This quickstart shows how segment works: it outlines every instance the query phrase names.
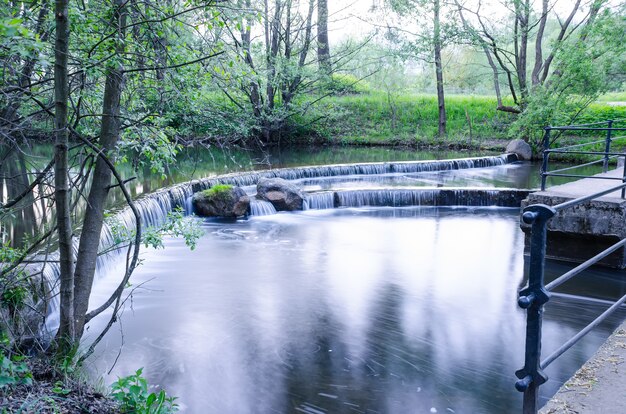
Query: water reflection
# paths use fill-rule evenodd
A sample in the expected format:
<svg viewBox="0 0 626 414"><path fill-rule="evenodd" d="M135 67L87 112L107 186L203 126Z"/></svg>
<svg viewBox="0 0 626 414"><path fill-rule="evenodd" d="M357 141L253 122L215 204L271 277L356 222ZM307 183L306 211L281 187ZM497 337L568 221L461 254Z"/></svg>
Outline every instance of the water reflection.
<svg viewBox="0 0 626 414"><path fill-rule="evenodd" d="M133 294L132 310L128 305L121 324L123 335L110 333L91 362L100 374L112 365L123 342L122 354L107 382L143 366L148 379L178 396L189 413L377 412L382 413L426 412L487 413L513 412L520 408L521 396L513 388L513 372L523 365L524 314L515 306L515 293L523 276L523 235L518 227L518 210L502 209L381 208L377 209L342 209L267 216L234 222L205 221L206 235L194 252L189 251L180 240L167 240L165 251L146 251L143 266L136 272L134 284L148 283ZM546 353L554 349L608 305L561 295L550 303L544 324ZM598 348L623 313L610 321L558 360L547 370L552 380L541 388L546 398ZM92 303L99 304L116 281L115 274L98 282ZM89 330L97 333L104 321L95 320ZM602 297L602 289L592 293Z"/></svg>

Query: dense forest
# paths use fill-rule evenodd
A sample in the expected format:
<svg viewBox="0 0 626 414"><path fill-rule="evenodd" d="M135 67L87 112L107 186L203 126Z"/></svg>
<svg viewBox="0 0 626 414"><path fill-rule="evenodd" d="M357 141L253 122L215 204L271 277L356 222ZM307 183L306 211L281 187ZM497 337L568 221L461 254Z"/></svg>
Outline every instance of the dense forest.
<svg viewBox="0 0 626 414"><path fill-rule="evenodd" d="M102 311L119 307L142 245L156 244L163 234L184 235L193 245L194 231L178 217L150 233L142 232L137 213L137 228L118 242L129 247L126 271L110 298L93 311L89 305L101 234L111 189L121 190L125 202L133 208L133 200L119 169L123 164L165 175L181 149L190 146L221 150L297 145L388 145L418 148L503 148L509 139L522 138L537 149L543 127L626 117L626 107L612 104L626 99L626 2L610 0L374 0L370 1L284 0L124 0L88 1L50 0L2 1L0 8L0 218L4 223L40 206L48 215L19 244L0 228L0 350L0 397L9 387L33 381L22 355L43 355L59 374L67 376L93 351L93 346L80 346L85 325ZM27 258L49 245L57 247L60 279L59 332L42 342L37 336L42 310L38 297L47 293L34 283ZM164 393L150 397L149 403L169 401ZM46 144L55 148L43 154L36 148ZM140 374L133 379L142 387Z"/></svg>

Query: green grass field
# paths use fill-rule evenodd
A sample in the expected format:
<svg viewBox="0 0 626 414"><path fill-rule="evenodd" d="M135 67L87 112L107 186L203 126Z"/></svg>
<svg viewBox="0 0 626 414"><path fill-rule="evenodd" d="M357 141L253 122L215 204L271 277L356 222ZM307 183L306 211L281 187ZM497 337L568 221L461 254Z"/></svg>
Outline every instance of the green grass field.
<svg viewBox="0 0 626 414"><path fill-rule="evenodd" d="M504 147L511 138L508 130L516 115L496 110L497 102L495 96L461 95L447 95L446 100L447 122L447 136L443 139L438 138L438 109L436 95L406 94L389 95L384 92L373 91L366 93L331 97L324 101L324 105L327 110L331 108L334 115L316 126L316 132L327 141L337 144L358 145L400 145L460 148L489 148L498 149ZM596 122L601 120L626 118L626 107L610 106L602 102L591 104L580 116L578 123Z"/></svg>
<svg viewBox="0 0 626 414"><path fill-rule="evenodd" d="M624 92L616 92L608 93L603 95L598 98L598 102L626 102L626 91Z"/></svg>

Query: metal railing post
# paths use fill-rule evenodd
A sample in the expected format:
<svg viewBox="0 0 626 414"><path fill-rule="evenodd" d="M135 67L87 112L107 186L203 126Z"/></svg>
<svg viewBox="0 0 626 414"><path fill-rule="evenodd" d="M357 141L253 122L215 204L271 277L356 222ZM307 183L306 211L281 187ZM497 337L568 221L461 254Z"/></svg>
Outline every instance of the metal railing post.
<svg viewBox="0 0 626 414"><path fill-rule="evenodd" d="M524 368L517 371L516 376L520 379L514 384L517 390L524 393L523 402L523 414L536 414L538 410L538 387L547 381L547 377L541 369L541 347L543 307L550 297L544 286L544 278L547 232L547 221L557 212L552 208L545 205L538 204L526 207L522 215L522 222L531 225L531 235L529 273L528 287L519 292L518 305L527 311L525 358Z"/></svg>
<svg viewBox="0 0 626 414"><path fill-rule="evenodd" d="M626 155L625 153L622 159L623 163L622 169L623 167L622 179L622 183L626 183ZM621 191L621 198L624 199L626 194L626 188L623 188Z"/></svg>
<svg viewBox="0 0 626 414"><path fill-rule="evenodd" d="M541 172L541 191L545 191L548 170L548 159L549 153L548 153L550 142L550 135L551 127L544 127L543 148L543 158Z"/></svg>
<svg viewBox="0 0 626 414"><path fill-rule="evenodd" d="M608 170L609 162L609 157L608 153L610 152L612 131L611 129L613 124L613 120L609 120L610 121L607 121L608 130L607 128L605 147L605 152L603 166L603 171L605 174Z"/></svg>

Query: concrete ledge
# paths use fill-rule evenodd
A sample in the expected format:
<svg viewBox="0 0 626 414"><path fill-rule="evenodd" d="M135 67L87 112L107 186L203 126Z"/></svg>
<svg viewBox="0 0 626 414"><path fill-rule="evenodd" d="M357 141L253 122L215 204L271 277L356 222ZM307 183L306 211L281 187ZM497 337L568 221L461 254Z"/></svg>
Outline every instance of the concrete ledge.
<svg viewBox="0 0 626 414"><path fill-rule="evenodd" d="M626 320L609 338L593 357L578 370L571 379L566 382L552 399L540 410L540 414L621 414L626 413Z"/></svg>
<svg viewBox="0 0 626 414"><path fill-rule="evenodd" d="M607 195L560 212L555 215L548 223L548 237L547 256L556 259L578 262L582 262L588 259L617 242L626 238L626 200L622 199L620 190ZM522 202L522 208L532 204L556 205L574 199L612 188L621 184L621 180L610 180L601 178L622 178L622 170L614 170L604 174L599 174L592 178L584 179L562 185L552 187L545 191L536 192L529 195L527 199ZM602 265L618 268L626 268L626 251L622 248L601 261ZM528 238L529 226L522 224L522 228Z"/></svg>

